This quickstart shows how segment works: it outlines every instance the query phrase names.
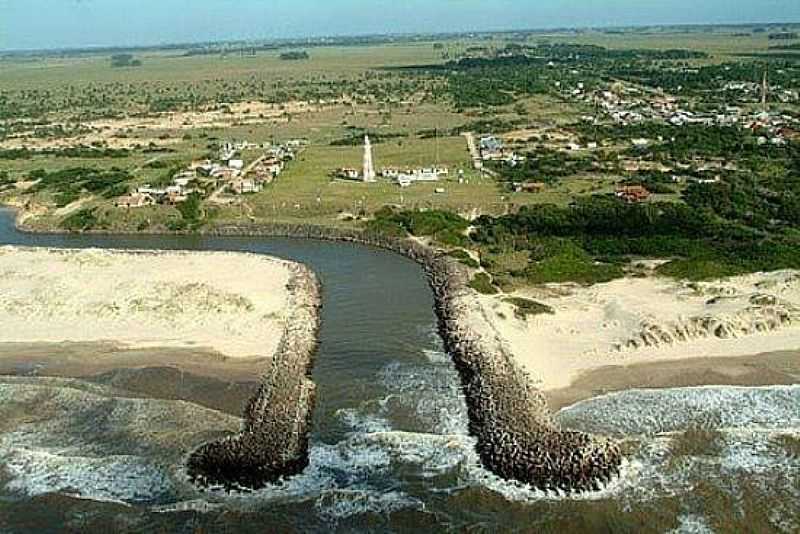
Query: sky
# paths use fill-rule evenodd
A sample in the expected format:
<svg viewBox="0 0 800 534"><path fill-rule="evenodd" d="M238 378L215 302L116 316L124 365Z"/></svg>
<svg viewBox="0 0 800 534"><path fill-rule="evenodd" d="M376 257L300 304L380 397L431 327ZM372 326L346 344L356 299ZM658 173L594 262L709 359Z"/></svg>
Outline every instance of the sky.
<svg viewBox="0 0 800 534"><path fill-rule="evenodd" d="M432 33L491 30L672 24L768 22L800 22L800 0L0 0L0 50L85 47L90 46L126 46L245 39L260 39L392 33Z"/></svg>

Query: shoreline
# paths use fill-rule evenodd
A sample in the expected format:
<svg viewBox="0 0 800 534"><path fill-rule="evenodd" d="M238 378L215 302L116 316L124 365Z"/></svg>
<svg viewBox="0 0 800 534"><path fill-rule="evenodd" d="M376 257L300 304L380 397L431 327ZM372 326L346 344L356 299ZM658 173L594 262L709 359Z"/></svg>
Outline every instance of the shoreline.
<svg viewBox="0 0 800 534"><path fill-rule="evenodd" d="M197 232L158 233L154 235L186 235L276 237L314 239L355 243L395 252L420 264L432 289L440 336L459 373L467 404L470 433L478 440L477 451L484 466L501 478L517 480L545 491L577 492L598 490L618 474L622 461L622 452L614 441L580 432L562 431L555 422L543 394L497 340L486 344L472 328L462 299L469 294L467 270L456 261L429 247L408 239L388 238L358 230L347 230L297 224L274 224L222 225ZM246 485L259 487L280 477L297 473L307 465L307 436L298 431L297 424L286 430L293 436L293 452L304 450L304 454L286 454L281 465L264 461L264 451L285 443L272 443L263 423L265 405L256 400L269 398L263 386L246 411L246 424L243 434L201 447L189 459L190 476L200 483L220 483L231 488L245 480ZM293 382L278 372L273 383L281 382L294 398L305 403L306 409L292 412L292 420L310 425L313 384L304 377ZM296 363L301 360L299 368L308 371L313 347L303 345L296 359L288 352L285 359ZM280 402L277 409L287 416L292 407ZM66 232L46 232L60 235ZM86 232L110 235L106 232Z"/></svg>
<svg viewBox="0 0 800 534"><path fill-rule="evenodd" d="M387 238L360 230L285 223L250 223L222 225L197 232L141 232L150 235L188 235L295 238L350 243L391 251L414 261L422 266L433 293L439 330L448 354L458 370L468 406L470 433L478 439L478 452L485 467L502 478L518 480L544 490L589 491L600 487L618 473L623 454L614 442L580 433L562 431L554 421L554 412L567 405L596 395L624 389L648 387L675 387L726 383L724 373L709 373L709 365L735 368L749 377L730 380L738 385L767 385L776 383L791 383L792 379L784 375L768 378L770 370L748 373L748 367L759 363L756 356L709 358L676 358L663 361L589 365L562 387L542 388L508 350L507 344L485 313L481 319L487 324L476 326L476 313L469 311L470 301L480 298L467 289L468 270L442 253L424 244L408 239ZM120 235L112 232L96 231L87 234Z"/></svg>
<svg viewBox="0 0 800 534"><path fill-rule="evenodd" d="M232 363L222 374L241 374L248 369L253 387L242 416L242 429L238 435L203 445L188 457L188 475L198 484L255 487L300 472L308 462L308 448L315 389L310 376L318 340L321 292L316 275L305 265L260 254L207 251L179 251L53 248L0 245L0 269L5 274L0 285L0 309L5 330L0 339L0 355L12 355L0 363L11 375L36 375L50 364L58 374L84 375L94 370L94 380L117 376L124 382L132 374L148 375L141 364L156 365L181 380L183 370L202 370L211 389L220 386L215 372ZM229 381L237 396L249 387ZM165 363L155 351L170 354Z"/></svg>
<svg viewBox="0 0 800 534"><path fill-rule="evenodd" d="M169 368L203 377L237 381L253 380L270 360L271 356L248 358L232 358L211 349L182 347L156 346L141 348L126 347L114 342L79 342L13 343L0 343L0 374L10 375L22 372L42 372L47 376L84 379L121 369Z"/></svg>
<svg viewBox="0 0 800 534"><path fill-rule="evenodd" d="M584 372L568 386L543 392L550 406L555 412L579 402L600 396L632 389L658 389L711 386L758 387L780 385L791 385L800 383L800 350L772 352L734 357L706 357L638 363L627 365L609 365Z"/></svg>
<svg viewBox="0 0 800 534"><path fill-rule="evenodd" d="M553 284L519 291L511 296L534 303L544 310L540 313L522 315L508 296L475 296L469 300L470 314L486 336L497 336L522 366L534 376L537 386L546 392L569 388L585 374L610 366L625 367L643 364L709 359L717 359L716 365L723 365L732 358L800 349L800 273L789 269L736 276L702 282L687 282L653 275L621 279L589 286L570 284Z"/></svg>

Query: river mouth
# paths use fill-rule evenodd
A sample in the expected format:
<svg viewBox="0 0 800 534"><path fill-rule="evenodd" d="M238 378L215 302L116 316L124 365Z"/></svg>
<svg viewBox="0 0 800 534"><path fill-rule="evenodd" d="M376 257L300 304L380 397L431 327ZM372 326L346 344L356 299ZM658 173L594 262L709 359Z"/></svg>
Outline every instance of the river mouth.
<svg viewBox="0 0 800 534"><path fill-rule="evenodd" d="M19 365L0 380L0 458L0 527L17 530L115 528L119 530L209 528L251 529L267 523L282 531L307 530L373 531L400 530L570 528L588 531L631 528L657 532L706 526L720 530L750 524L796 530L800 461L795 453L800 395L796 385L755 388L677 388L647 394L634 391L592 398L562 410L557 418L572 430L607 432L622 439L629 454L621 478L599 493L568 497L544 493L501 480L480 467L457 374L436 331L432 296L419 266L391 253L348 244L262 238L41 236L17 233L9 216L0 217L0 242L31 246L235 250L269 254L306 263L320 276L323 289L322 325L313 378L319 390L314 416L309 467L300 475L253 493L201 492L187 482L183 468L186 455L201 443L239 430L241 404L255 385L242 371L238 376L210 377L208 373L184 370L182 389L174 388L175 369L157 366L158 350L149 355L153 360L107 369L72 369L50 379L43 359L58 351L39 346L39 361L19 351ZM659 428L647 425L673 406L694 415ZM726 407L755 407L736 419ZM765 500L777 504L761 515L756 504Z"/></svg>

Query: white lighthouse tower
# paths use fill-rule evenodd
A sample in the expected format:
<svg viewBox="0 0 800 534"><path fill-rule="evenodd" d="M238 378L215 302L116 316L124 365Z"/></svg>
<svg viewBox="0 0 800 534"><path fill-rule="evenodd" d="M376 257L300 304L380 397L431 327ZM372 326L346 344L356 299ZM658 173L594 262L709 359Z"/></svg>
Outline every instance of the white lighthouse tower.
<svg viewBox="0 0 800 534"><path fill-rule="evenodd" d="M376 182L376 173L374 167L372 149L371 143L369 137L365 135L364 148L363 175L363 182Z"/></svg>

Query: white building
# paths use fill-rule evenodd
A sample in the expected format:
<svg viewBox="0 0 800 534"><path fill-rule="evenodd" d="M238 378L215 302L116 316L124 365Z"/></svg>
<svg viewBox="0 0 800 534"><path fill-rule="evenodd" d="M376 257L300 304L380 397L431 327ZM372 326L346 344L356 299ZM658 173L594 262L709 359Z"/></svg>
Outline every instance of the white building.
<svg viewBox="0 0 800 534"><path fill-rule="evenodd" d="M372 146L369 137L365 135L364 146L363 175L362 176L364 182L376 182L376 173L374 168Z"/></svg>

